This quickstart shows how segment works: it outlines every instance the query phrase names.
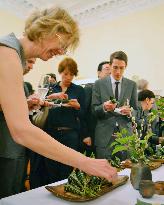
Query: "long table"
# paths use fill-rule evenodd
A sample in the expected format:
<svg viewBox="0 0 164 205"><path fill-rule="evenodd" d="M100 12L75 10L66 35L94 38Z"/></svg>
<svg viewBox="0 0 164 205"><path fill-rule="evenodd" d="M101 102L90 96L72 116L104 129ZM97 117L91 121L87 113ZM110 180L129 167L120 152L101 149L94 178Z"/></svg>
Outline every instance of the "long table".
<svg viewBox="0 0 164 205"><path fill-rule="evenodd" d="M139 199L145 202L156 204L162 204L164 205L164 195L159 195L155 194L152 198L148 199L142 198L142 197L137 190L133 189L129 179L128 181L125 185L121 186L106 194L94 200L87 202L82 202L82 204L89 205L101 204L102 205L135 205L137 201L137 199ZM68 205L72 205L79 204L79 202L74 202L66 201L62 199L56 197L51 193L46 190L44 186L39 188L35 189L15 195L1 199L0 201L0 205L63 205L67 204ZM161 167L153 171L152 172L153 177L153 181L164 181L164 166ZM118 174L121 175L126 175L130 176L130 169L125 169ZM65 182L67 180L65 180L53 184L53 185L57 185Z"/></svg>

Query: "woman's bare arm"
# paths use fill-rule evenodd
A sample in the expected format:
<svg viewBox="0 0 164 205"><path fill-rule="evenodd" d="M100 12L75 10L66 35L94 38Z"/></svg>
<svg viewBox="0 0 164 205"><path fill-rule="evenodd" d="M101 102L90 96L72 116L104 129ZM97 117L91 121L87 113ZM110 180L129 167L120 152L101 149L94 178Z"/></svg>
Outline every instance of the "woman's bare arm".
<svg viewBox="0 0 164 205"><path fill-rule="evenodd" d="M40 129L32 125L29 119L28 114L28 109L23 87L23 74L22 69L19 58L16 52L12 49L4 47L0 47L0 84L0 103L6 119L9 129L14 140L18 143L24 146L29 148L34 151L49 158L81 169L89 173L94 175L98 175L106 178L111 179L116 173L115 169L111 168L106 160L95 160L88 158L77 152L63 145L51 137Z"/></svg>

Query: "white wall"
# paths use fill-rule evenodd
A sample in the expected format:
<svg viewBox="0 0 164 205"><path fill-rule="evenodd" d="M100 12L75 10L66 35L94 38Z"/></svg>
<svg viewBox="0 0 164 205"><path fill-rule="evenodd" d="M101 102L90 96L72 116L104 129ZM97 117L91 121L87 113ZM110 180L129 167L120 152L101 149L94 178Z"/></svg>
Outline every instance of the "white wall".
<svg viewBox="0 0 164 205"><path fill-rule="evenodd" d="M11 12L5 11L0 9L0 36L6 35L7 34L13 32L18 35L21 35L23 31L24 25L24 21L10 13Z"/></svg>
<svg viewBox="0 0 164 205"><path fill-rule="evenodd" d="M111 53L117 50L123 50L128 54L129 62L125 75L130 78L134 75L137 75L141 78L147 79L150 83L150 89L164 89L163 70L164 29L163 18L164 20L164 3L163 5L128 15L129 16L120 17L112 21L105 22L93 27L81 29L81 42L73 56L78 63L79 67L79 73L80 77L96 77L97 64L104 60L108 60ZM24 26L24 22L11 14L4 12L0 12L0 36L13 31L20 36ZM35 88L42 73L54 72L57 73L57 67L58 63L63 57L58 58L47 62L42 62L38 60L33 71L25 76L25 80L32 82Z"/></svg>
<svg viewBox="0 0 164 205"><path fill-rule="evenodd" d="M108 60L111 53L118 50L123 50L128 54L129 60L128 66L125 75L128 77L132 77L133 75L137 75L141 78L147 79L150 83L150 88L155 89L164 89L164 68L163 64L164 48L164 25L163 21L164 17L164 5L157 7L144 11L131 14L125 17L121 17L113 21L110 21L94 27L82 30L82 34L81 43L79 48L75 54L75 58L78 60L81 73L82 77L83 76L91 77L96 75L96 70L98 63L104 60Z"/></svg>

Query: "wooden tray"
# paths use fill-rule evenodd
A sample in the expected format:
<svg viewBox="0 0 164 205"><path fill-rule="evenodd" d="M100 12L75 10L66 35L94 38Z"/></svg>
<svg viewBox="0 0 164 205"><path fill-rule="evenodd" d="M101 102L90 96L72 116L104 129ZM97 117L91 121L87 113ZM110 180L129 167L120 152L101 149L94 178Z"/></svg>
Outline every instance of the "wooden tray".
<svg viewBox="0 0 164 205"><path fill-rule="evenodd" d="M153 170L158 168L163 164L161 162L157 161L150 161L148 165L149 165L150 169ZM122 168L132 168L132 162L128 160L123 163L121 165Z"/></svg>
<svg viewBox="0 0 164 205"><path fill-rule="evenodd" d="M156 159L151 157L148 159L154 162L162 162L160 163L164 164L164 159Z"/></svg>
<svg viewBox="0 0 164 205"><path fill-rule="evenodd" d="M155 161L151 161L150 163L149 161L149 166L151 170L154 170L162 166L162 163L160 162Z"/></svg>
<svg viewBox="0 0 164 205"><path fill-rule="evenodd" d="M97 198L111 191L119 186L120 186L126 183L129 177L127 176L118 176L118 179L112 184L114 185L107 185L103 186L100 192L98 192L98 195L94 197L87 197L87 196L85 197L81 196L68 192L64 191L64 184L59 185L55 186L45 186L46 189L51 192L57 197L61 198L68 201L77 201L75 202L89 201Z"/></svg>

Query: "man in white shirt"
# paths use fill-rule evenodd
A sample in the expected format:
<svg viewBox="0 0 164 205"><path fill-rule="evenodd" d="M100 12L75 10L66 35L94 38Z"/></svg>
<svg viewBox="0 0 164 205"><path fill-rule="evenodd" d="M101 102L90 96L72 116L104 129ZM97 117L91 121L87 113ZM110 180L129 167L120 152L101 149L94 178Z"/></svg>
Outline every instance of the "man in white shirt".
<svg viewBox="0 0 164 205"><path fill-rule="evenodd" d="M130 117L131 111L130 106L137 110L137 88L136 83L128 79L123 77L124 72L127 66L128 59L126 54L122 51L117 51L112 53L110 57L110 63L111 75L105 78L96 81L93 90L92 101L93 111L98 119L95 134L95 138L96 154L97 158L104 158L111 159L111 150L110 145L114 140L114 135L115 131L119 129L126 128L130 131L132 127L131 126ZM118 103L111 103L110 96L116 99Z"/></svg>

